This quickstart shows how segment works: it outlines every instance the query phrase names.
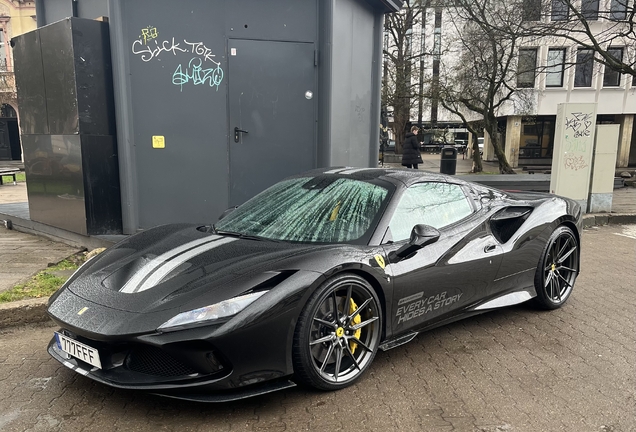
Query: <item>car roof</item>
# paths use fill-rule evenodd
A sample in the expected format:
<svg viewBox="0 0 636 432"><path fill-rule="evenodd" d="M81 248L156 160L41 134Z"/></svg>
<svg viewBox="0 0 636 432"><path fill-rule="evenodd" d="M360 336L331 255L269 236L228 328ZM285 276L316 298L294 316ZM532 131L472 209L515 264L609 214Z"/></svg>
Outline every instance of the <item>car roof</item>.
<svg viewBox="0 0 636 432"><path fill-rule="evenodd" d="M433 182L441 182L457 184L465 184L468 183L455 177L421 170L393 168L367 168L345 167L330 167L309 171L299 175L317 177L335 175L333 176L345 177L361 181L372 181L378 179L385 180L397 185L401 183L406 186L424 181Z"/></svg>

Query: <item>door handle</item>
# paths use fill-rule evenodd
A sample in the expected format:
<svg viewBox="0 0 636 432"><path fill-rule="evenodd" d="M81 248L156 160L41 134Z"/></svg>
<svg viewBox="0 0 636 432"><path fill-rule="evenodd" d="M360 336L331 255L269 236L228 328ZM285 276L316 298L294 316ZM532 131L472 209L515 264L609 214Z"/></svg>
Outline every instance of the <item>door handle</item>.
<svg viewBox="0 0 636 432"><path fill-rule="evenodd" d="M234 130L234 140L237 144L238 143L240 139L240 135L238 134L243 133L248 134L248 131L240 129L239 127L235 127Z"/></svg>
<svg viewBox="0 0 636 432"><path fill-rule="evenodd" d="M484 252L487 253L492 252L496 250L496 245L488 245L484 248Z"/></svg>

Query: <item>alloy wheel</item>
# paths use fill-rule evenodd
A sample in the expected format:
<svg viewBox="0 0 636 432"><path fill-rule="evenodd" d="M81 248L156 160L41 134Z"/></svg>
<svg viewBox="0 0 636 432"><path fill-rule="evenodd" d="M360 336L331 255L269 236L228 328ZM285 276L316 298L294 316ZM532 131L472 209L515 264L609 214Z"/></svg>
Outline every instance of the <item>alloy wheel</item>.
<svg viewBox="0 0 636 432"><path fill-rule="evenodd" d="M307 322L309 329L307 342L313 377L325 384L338 387L347 385L363 373L373 359L381 336L381 323L379 305L375 295L365 282L355 277L325 289L316 300L311 317L311 322Z"/></svg>
<svg viewBox="0 0 636 432"><path fill-rule="evenodd" d="M563 303L569 296L579 271L578 267L579 263L579 248L575 237L569 229L563 229L557 236L553 238L545 256L543 274L543 283L545 298L556 305Z"/></svg>

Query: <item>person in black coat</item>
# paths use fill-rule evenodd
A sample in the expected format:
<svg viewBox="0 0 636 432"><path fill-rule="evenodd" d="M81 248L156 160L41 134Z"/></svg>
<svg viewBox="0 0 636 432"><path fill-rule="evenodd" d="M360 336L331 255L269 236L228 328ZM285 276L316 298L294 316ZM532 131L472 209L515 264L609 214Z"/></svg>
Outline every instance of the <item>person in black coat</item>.
<svg viewBox="0 0 636 432"><path fill-rule="evenodd" d="M420 146L417 137L419 130L418 126L412 126L411 131L406 134L406 138L403 145L402 165L407 168L411 168L418 169L418 164L422 162L421 156L419 148Z"/></svg>

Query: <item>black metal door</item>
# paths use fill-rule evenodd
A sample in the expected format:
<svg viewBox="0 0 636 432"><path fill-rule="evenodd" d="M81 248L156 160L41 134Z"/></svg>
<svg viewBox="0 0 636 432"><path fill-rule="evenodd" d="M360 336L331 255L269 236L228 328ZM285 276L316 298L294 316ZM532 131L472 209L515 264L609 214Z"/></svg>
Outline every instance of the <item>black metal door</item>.
<svg viewBox="0 0 636 432"><path fill-rule="evenodd" d="M0 160L12 160L11 147L8 130L8 125L6 120L0 120Z"/></svg>
<svg viewBox="0 0 636 432"><path fill-rule="evenodd" d="M228 43L229 67L227 76L229 85L229 144L230 166L229 200L231 206L240 204L283 178L315 167L316 154L315 133L315 82L314 45L310 43L280 42L230 39Z"/></svg>

